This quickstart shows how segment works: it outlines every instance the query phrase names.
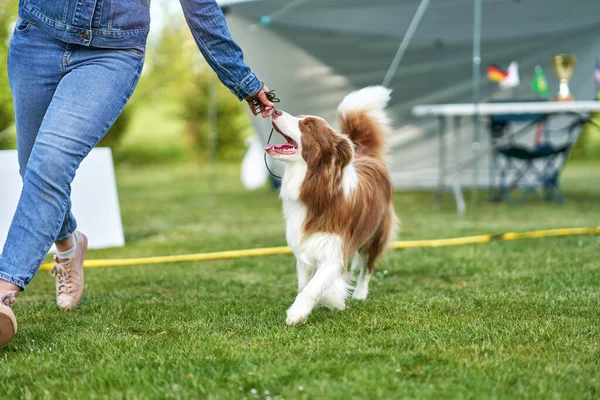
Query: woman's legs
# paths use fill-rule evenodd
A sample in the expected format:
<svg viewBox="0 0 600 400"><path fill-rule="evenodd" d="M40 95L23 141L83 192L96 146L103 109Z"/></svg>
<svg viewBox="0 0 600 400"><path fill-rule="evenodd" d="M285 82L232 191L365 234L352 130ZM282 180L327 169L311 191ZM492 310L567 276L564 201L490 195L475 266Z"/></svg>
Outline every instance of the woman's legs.
<svg viewBox="0 0 600 400"><path fill-rule="evenodd" d="M31 28L30 24L24 22L22 26L17 28L12 38L9 55L9 75L13 96L17 137L17 148L20 174L23 179L33 146L45 114L49 106L58 85L64 74L61 61L65 48L65 43L49 38L42 32L28 32ZM74 245L71 232L76 228L76 222L69 209L56 242L58 251L66 251Z"/></svg>
<svg viewBox="0 0 600 400"><path fill-rule="evenodd" d="M70 213L70 185L81 161L108 130L123 109L138 81L143 63L143 51L138 49L124 50L111 50L90 48L58 42L62 47L59 56L46 54L45 46L50 42L56 44L56 40L47 36L40 28L32 25L27 32L16 34L11 43L10 58L11 86L16 99L26 96L36 96L37 91L36 76L26 67L31 58L45 58L44 62L57 65L62 72L62 76L55 89L31 147L30 155L25 162L22 193L0 259L0 279L16 285L24 289L36 273L54 240L68 238L76 227ZM18 108L23 104L15 100L16 115L27 111ZM31 143L29 134L23 138L23 147ZM20 86L24 79L30 79L32 84ZM30 42L40 44L41 48L36 51Z"/></svg>
<svg viewBox="0 0 600 400"><path fill-rule="evenodd" d="M60 58L64 48L64 44L54 40L43 40L48 37L37 32L29 32L32 26L26 22L16 27L12 37L8 54L8 71L14 107L17 136L17 150L20 176L24 177L28 161L44 116L60 80L64 74L60 64ZM17 284L0 279L0 293L21 289Z"/></svg>

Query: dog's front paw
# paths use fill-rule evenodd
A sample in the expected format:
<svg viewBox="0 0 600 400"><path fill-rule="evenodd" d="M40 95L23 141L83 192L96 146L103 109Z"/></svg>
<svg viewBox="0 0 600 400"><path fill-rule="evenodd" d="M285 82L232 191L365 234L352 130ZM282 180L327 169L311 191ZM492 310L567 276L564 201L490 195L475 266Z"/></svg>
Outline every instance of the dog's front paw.
<svg viewBox="0 0 600 400"><path fill-rule="evenodd" d="M355 299L359 300L363 300L367 298L368 293L368 289L364 287L357 287L354 291L352 297Z"/></svg>
<svg viewBox="0 0 600 400"><path fill-rule="evenodd" d="M307 319L311 311L309 308L303 307L296 304L293 304L287 312L286 325L298 325L304 323Z"/></svg>

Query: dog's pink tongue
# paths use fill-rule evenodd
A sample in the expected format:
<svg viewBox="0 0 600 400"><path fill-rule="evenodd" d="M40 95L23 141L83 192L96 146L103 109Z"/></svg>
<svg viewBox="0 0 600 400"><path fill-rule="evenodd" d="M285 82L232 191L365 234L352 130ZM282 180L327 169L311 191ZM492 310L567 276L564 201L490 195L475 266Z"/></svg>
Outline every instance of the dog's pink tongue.
<svg viewBox="0 0 600 400"><path fill-rule="evenodd" d="M268 151L269 150L273 148L274 147L276 147L272 144L266 144L268 145L264 146L264 149Z"/></svg>

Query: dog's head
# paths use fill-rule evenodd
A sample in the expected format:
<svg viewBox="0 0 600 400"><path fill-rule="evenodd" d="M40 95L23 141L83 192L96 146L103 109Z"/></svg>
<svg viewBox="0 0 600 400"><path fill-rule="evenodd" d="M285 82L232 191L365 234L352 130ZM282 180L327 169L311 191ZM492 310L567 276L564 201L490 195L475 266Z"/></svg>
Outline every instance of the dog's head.
<svg viewBox="0 0 600 400"><path fill-rule="evenodd" d="M335 131L324 119L314 116L306 116L296 117L275 108L272 113L271 120L274 130L284 137L288 143L274 145L270 144L265 147L268 154L274 159L286 162L306 162L309 170L321 166L343 168L351 162L353 157L353 151L352 144L348 137Z"/></svg>

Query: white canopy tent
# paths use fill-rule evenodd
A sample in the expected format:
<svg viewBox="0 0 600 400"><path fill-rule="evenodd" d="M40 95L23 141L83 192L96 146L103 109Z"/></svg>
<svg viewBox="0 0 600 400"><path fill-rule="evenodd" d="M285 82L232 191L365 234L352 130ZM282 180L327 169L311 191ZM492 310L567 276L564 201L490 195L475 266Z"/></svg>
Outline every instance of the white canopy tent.
<svg viewBox="0 0 600 400"><path fill-rule="evenodd" d="M436 121L419 119L411 115L410 109L417 104L473 102L473 66L474 4L481 1L481 67L479 88L482 102L489 99L533 99L537 97L529 87L536 64L544 68L553 94L559 86L552 67L552 56L561 53L573 53L579 59L569 87L577 100L592 100L596 90L593 79L594 62L600 55L600 24L595 16L600 14L600 3L592 0L569 2L563 0L431 0L425 9L398 68L391 76L390 86L394 91L390 109L397 128L391 139L392 146L391 171L396 187L435 187L438 174L437 156L438 148ZM369 85L381 84L422 0L263 0L229 4L227 16L233 36L244 50L248 62L257 73L282 100L280 107L293 114L318 114L334 122L337 104L348 91ZM496 64L506 67L513 59L520 63L521 86L509 92L498 92L497 84L488 83L484 76L487 65ZM473 134L471 120L461 123L461 134L450 138L449 148L463 148L465 153L452 155L456 157L469 157ZM264 141L269 131L268 122L255 120L256 127ZM480 166L481 185L488 185L487 161L483 158ZM471 185L473 171L465 170L462 184ZM484 148L488 145L487 130L482 129L481 141Z"/></svg>

